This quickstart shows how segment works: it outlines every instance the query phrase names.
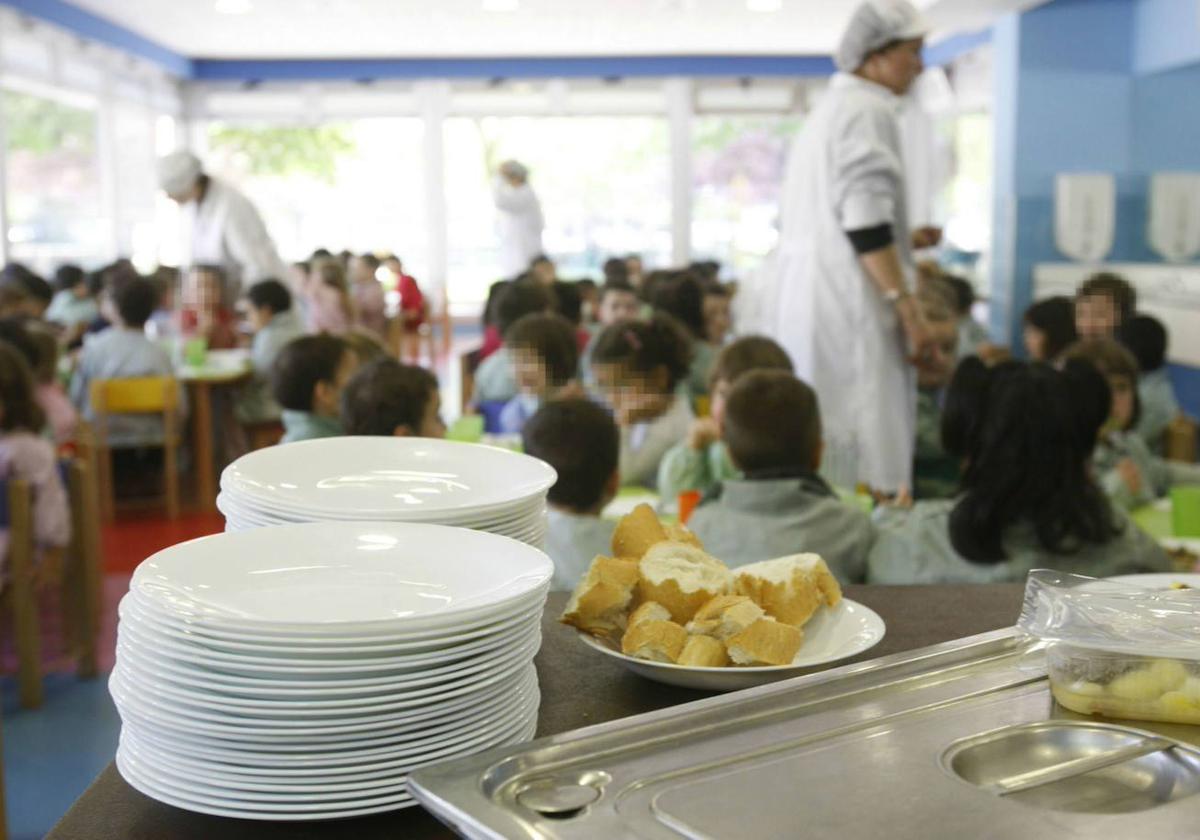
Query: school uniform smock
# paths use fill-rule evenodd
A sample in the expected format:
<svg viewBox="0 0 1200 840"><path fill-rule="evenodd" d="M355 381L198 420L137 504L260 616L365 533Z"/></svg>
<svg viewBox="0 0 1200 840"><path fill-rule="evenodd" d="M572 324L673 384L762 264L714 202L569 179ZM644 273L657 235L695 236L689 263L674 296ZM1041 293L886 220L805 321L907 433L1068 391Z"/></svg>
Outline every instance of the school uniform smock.
<svg viewBox="0 0 1200 840"><path fill-rule="evenodd" d="M879 508L875 516L876 538L868 559L868 583L878 584L986 583L1023 581L1030 570L1048 568L1070 573L1101 577L1119 574L1170 570L1171 563L1161 546L1132 523L1122 511L1114 509L1114 522L1121 532L1103 544L1084 543L1070 554L1051 554L1039 544L1031 522L1012 525L1001 540L1008 559L996 564L974 563L960 556L951 544L948 520L958 500L918 501L911 509Z"/></svg>
<svg viewBox="0 0 1200 840"><path fill-rule="evenodd" d="M260 422L278 419L282 410L271 394L270 379L275 360L286 345L305 334L304 328L295 310L288 310L274 315L268 323L254 335L251 348L253 377L238 393L235 409L239 420L243 422Z"/></svg>
<svg viewBox="0 0 1200 840"><path fill-rule="evenodd" d="M639 486L656 490L659 466L667 451L686 436L694 419L688 398L683 393L677 393L667 411L655 419L620 427L619 473L621 486Z"/></svg>
<svg viewBox="0 0 1200 840"><path fill-rule="evenodd" d="M672 447L664 456L659 466L657 484L659 493L664 499L673 500L683 491L707 492L723 481L742 477L741 473L732 462L723 441L716 441L702 450L693 449L685 440Z"/></svg>
<svg viewBox="0 0 1200 840"><path fill-rule="evenodd" d="M551 589L555 591L572 591L586 573L593 559L599 555L610 556L612 551L611 544L615 523L595 516L578 514L551 507L548 512L548 521L545 545L545 551L555 565Z"/></svg>
<svg viewBox="0 0 1200 840"><path fill-rule="evenodd" d="M823 557L833 573L843 583L861 582L865 578L867 557L874 539L873 528L869 518L864 512L843 503L826 483L815 475L795 475L778 478L747 478L724 481L692 514L687 527L705 544L705 550L732 567L809 551Z"/></svg>
<svg viewBox="0 0 1200 840"><path fill-rule="evenodd" d="M1132 431L1110 433L1103 437L1095 449L1092 464L1095 477L1114 505L1125 510L1131 510L1165 496L1172 486L1188 484L1200 484L1200 465L1169 461L1154 455L1140 436ZM1119 473L1118 464L1126 458L1131 459L1141 474L1141 486L1137 493L1132 492Z"/></svg>
<svg viewBox="0 0 1200 840"><path fill-rule="evenodd" d="M790 154L782 204L782 229L776 256L774 337L790 353L798 376L814 387L821 404L826 450L824 473L835 485L852 487L862 481L878 489L893 490L910 483L914 440L916 385L914 369L908 364L905 337L894 307L882 297L857 256L846 232L889 225L906 276L913 274L896 96L882 86L848 73L837 73L795 141Z"/></svg>
<svg viewBox="0 0 1200 840"><path fill-rule="evenodd" d="M1165 367L1141 374L1138 379L1138 392L1141 409L1139 421L1135 428L1139 436L1145 441L1152 452L1159 455L1163 452L1165 435L1172 421L1180 414L1181 410Z"/></svg>

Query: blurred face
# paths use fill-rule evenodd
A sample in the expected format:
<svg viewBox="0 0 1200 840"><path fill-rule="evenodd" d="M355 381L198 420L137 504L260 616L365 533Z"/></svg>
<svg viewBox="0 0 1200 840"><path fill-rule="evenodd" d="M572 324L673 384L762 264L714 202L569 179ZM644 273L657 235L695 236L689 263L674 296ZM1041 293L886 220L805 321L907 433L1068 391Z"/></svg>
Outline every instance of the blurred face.
<svg viewBox="0 0 1200 840"><path fill-rule="evenodd" d="M82 300L89 297L89 290L87 282L81 282L72 287L71 291L75 299Z"/></svg>
<svg viewBox="0 0 1200 840"><path fill-rule="evenodd" d="M364 260L359 257L355 257L350 261L349 270L349 275L352 282L359 283L368 283L375 280L374 269Z"/></svg>
<svg viewBox="0 0 1200 840"><path fill-rule="evenodd" d="M1030 359L1034 361L1048 361L1046 354L1046 337L1045 332L1030 324L1025 324L1023 330L1023 341L1026 352Z"/></svg>
<svg viewBox="0 0 1200 840"><path fill-rule="evenodd" d="M274 314L269 307L256 307L252 305L248 307L248 319L252 327L256 332L266 327L272 319Z"/></svg>
<svg viewBox="0 0 1200 840"><path fill-rule="evenodd" d="M200 194L199 181L187 189L178 193L167 193L168 197L177 204L183 205L198 199Z"/></svg>
<svg viewBox="0 0 1200 840"><path fill-rule="evenodd" d="M220 305L221 293L221 286L219 278L213 272L197 270L188 273L184 288L184 304L188 306L207 310L216 308Z"/></svg>
<svg viewBox="0 0 1200 840"><path fill-rule="evenodd" d="M1077 299L1075 303L1075 312L1076 330L1080 338L1087 339L1112 337L1120 323L1120 314L1115 303L1111 298L1101 295L1089 295Z"/></svg>
<svg viewBox="0 0 1200 840"><path fill-rule="evenodd" d="M918 369L918 386L927 389L943 387L949 382L957 361L956 357L958 336L957 327L951 322L932 322L929 327L937 342L940 353L940 361L935 367L923 366Z"/></svg>
<svg viewBox="0 0 1200 840"><path fill-rule="evenodd" d="M556 279L556 272L554 263L548 260L539 260L531 266L530 272L538 283L545 285L550 285L554 283Z"/></svg>
<svg viewBox="0 0 1200 840"><path fill-rule="evenodd" d="M627 425L654 419L666 411L673 396L665 388L667 376L666 371L660 370L649 376L639 374L626 370L621 364L603 364L593 367L597 385L605 399L614 410L618 424Z"/></svg>
<svg viewBox="0 0 1200 840"><path fill-rule="evenodd" d="M1127 429L1131 424L1134 412L1135 402L1135 384L1129 377L1118 375L1111 375L1107 377L1112 395L1112 412L1105 430L1110 431Z"/></svg>
<svg viewBox="0 0 1200 840"><path fill-rule="evenodd" d="M625 291L609 291L602 297L598 316L599 322L605 326L630 322L637 319L640 308L639 300L635 294Z"/></svg>
<svg viewBox="0 0 1200 840"><path fill-rule="evenodd" d="M728 297L721 295L707 295L704 299L703 308L706 330L707 340L714 344L722 344L727 336L731 327L731 302Z"/></svg>
<svg viewBox="0 0 1200 840"><path fill-rule="evenodd" d="M340 412L340 398L342 390L359 366L358 358L353 352L347 349L343 355L333 381L322 381L317 383L314 393L314 413L329 417L337 417Z"/></svg>
<svg viewBox="0 0 1200 840"><path fill-rule="evenodd" d="M511 348L511 358L518 389L523 393L538 396L544 396L550 389L549 375L544 362L537 353L525 348Z"/></svg>
<svg viewBox="0 0 1200 840"><path fill-rule="evenodd" d="M886 87L897 95L904 95L923 71L924 67L922 55L923 39L913 39L900 42L891 48L873 55L864 63L863 72L867 77Z"/></svg>

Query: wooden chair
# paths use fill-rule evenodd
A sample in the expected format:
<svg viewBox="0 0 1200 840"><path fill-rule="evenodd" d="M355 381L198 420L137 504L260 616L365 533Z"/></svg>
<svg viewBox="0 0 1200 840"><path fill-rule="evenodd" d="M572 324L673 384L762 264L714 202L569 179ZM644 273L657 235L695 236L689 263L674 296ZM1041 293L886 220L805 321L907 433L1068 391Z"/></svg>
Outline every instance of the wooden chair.
<svg viewBox="0 0 1200 840"><path fill-rule="evenodd" d="M254 451L276 445L281 441L285 431L281 421L275 420L243 424L248 440L250 450Z"/></svg>
<svg viewBox="0 0 1200 840"><path fill-rule="evenodd" d="M95 420L95 432L102 517L107 521L114 517L115 503L112 469L112 453L108 441L109 418L113 415L139 415L160 414L163 422L164 479L167 516L173 520L179 515L179 499L178 450L180 443L178 427L179 391L178 382L172 377L142 377L136 378L101 380L92 383L90 397Z"/></svg>
<svg viewBox="0 0 1200 840"><path fill-rule="evenodd" d="M1197 439L1199 426L1197 422L1186 416L1181 414L1172 421L1166 432L1164 446L1164 454L1168 460L1194 463L1197 459Z"/></svg>
<svg viewBox="0 0 1200 840"><path fill-rule="evenodd" d="M65 479L71 514L72 535L63 570L63 609L68 647L77 661L77 674L82 678L92 678L98 675L98 641L102 603L102 578L103 572L99 491L94 470L82 460L74 459L64 464Z"/></svg>
<svg viewBox="0 0 1200 840"><path fill-rule="evenodd" d="M13 621L13 635L18 664L17 678L19 699L22 707L31 709L41 706L44 697L41 668L41 650L36 589L34 579L35 544L32 507L32 493L28 483L20 479L8 479L0 482L4 489L7 516L0 518L8 527L9 537L6 570L7 581L0 599Z"/></svg>
<svg viewBox="0 0 1200 840"><path fill-rule="evenodd" d="M464 414L469 413L474 394L474 374L481 362L481 348L477 348L460 355L461 412Z"/></svg>

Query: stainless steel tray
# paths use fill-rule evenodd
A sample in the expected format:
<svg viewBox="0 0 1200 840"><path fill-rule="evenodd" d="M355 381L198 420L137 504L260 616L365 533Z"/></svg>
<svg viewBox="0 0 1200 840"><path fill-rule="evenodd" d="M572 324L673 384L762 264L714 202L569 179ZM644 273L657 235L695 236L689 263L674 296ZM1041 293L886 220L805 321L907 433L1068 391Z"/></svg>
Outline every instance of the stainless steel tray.
<svg viewBox="0 0 1200 840"><path fill-rule="evenodd" d="M473 838L778 838L782 837L993 838L1195 838L1200 832L1200 762L1197 728L1147 723L1115 723L1076 715L1053 704L1042 655L1003 630L620 720L419 770L410 777L409 788L419 801L457 831Z"/></svg>

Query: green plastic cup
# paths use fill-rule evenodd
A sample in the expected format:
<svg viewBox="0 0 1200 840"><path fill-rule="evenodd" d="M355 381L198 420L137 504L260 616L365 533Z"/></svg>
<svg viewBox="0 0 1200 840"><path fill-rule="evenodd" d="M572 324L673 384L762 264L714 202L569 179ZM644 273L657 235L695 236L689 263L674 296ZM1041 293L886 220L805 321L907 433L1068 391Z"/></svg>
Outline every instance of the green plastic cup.
<svg viewBox="0 0 1200 840"><path fill-rule="evenodd" d="M478 443L481 439L484 431L484 418L480 415L464 415L454 422L446 432L446 439L462 442Z"/></svg>
<svg viewBox="0 0 1200 840"><path fill-rule="evenodd" d="M1181 486L1170 489L1170 495L1172 506L1172 526L1174 535L1178 537L1200 537L1200 486Z"/></svg>
<svg viewBox="0 0 1200 840"><path fill-rule="evenodd" d="M186 341L184 345L184 360L187 365L194 367L200 367L204 366L207 356L207 342L205 338L194 338Z"/></svg>

